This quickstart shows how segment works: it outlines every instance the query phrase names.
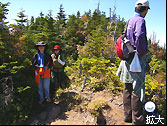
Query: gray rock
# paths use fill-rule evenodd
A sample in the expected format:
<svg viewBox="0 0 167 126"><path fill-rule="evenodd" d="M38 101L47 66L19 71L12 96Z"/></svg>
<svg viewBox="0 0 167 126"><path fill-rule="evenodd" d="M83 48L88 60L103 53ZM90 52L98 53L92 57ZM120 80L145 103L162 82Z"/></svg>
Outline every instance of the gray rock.
<svg viewBox="0 0 167 126"><path fill-rule="evenodd" d="M47 111L48 113L48 121L50 121L55 120L55 119L61 112L61 107L60 107L56 105L53 105L49 107Z"/></svg>
<svg viewBox="0 0 167 126"><path fill-rule="evenodd" d="M48 106L46 106L46 108L42 110L41 111L38 115L32 118L27 122L29 122L28 125L34 125L45 124L49 124L57 118L55 117L58 117L61 112L61 107L53 103L54 104L48 104Z"/></svg>

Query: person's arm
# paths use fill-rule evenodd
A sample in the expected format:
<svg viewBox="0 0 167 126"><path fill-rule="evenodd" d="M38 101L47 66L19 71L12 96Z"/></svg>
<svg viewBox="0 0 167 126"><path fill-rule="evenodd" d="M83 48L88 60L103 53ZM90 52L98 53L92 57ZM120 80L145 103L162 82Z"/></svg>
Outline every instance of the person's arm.
<svg viewBox="0 0 167 126"><path fill-rule="evenodd" d="M46 65L45 63L46 67L45 65L45 70L52 68L53 64L53 62L52 58L50 54L46 53L45 55L46 57L45 56Z"/></svg>
<svg viewBox="0 0 167 126"><path fill-rule="evenodd" d="M49 54L49 63L48 68L52 68L53 64L53 60L51 56Z"/></svg>
<svg viewBox="0 0 167 126"><path fill-rule="evenodd" d="M146 35L146 29L145 20L143 19L136 22L136 27L135 31L136 41L135 42L137 54L142 57L143 56L148 52L148 51L147 47L148 43Z"/></svg>
<svg viewBox="0 0 167 126"><path fill-rule="evenodd" d="M58 62L62 65L64 66L65 64L65 62L61 60L60 55L58 57Z"/></svg>
<svg viewBox="0 0 167 126"><path fill-rule="evenodd" d="M39 69L39 66L37 62L37 55L36 53L33 57L32 62L32 66L36 67L35 68L35 69Z"/></svg>

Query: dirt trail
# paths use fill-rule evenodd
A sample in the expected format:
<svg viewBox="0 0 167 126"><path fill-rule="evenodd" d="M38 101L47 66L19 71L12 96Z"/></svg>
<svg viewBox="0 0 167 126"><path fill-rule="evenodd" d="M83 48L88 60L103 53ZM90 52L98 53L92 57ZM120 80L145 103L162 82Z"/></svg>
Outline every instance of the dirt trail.
<svg viewBox="0 0 167 126"><path fill-rule="evenodd" d="M131 123L127 123L123 122L124 115L123 110L122 97L122 93L114 95L106 90L101 91L97 92L89 92L85 91L81 92L74 90L69 90L66 92L70 93L74 93L78 94L89 101L97 100L98 99L102 99L106 101L109 106L110 109L103 109L102 111L102 115L97 118L93 118L89 112L84 111L80 112L75 110L76 109L68 109L64 102L60 102L58 101L53 103L47 104L40 108L38 107L34 108L36 109L35 115L28 119L26 123L26 124L31 125L44 125L42 124L51 125L95 125L99 124L108 125L132 125Z"/></svg>
<svg viewBox="0 0 167 126"><path fill-rule="evenodd" d="M86 125L86 123L81 113L76 112L72 110L70 111L65 112L65 115L68 117L66 119L62 119L61 117L62 115L59 116L55 121L50 124L53 125Z"/></svg>
<svg viewBox="0 0 167 126"><path fill-rule="evenodd" d="M106 125L131 125L131 123L127 123L123 122L124 113L123 112L122 96L121 92L119 95L115 96L112 95L112 94L105 90L102 91L94 93L84 92L76 92L84 97L88 97L92 100L94 100L98 98L100 99L104 99L108 101L108 105L110 106L111 110L103 110L103 114L105 118L106 122ZM90 115L83 113L77 112L73 110L69 110L71 111L67 111L57 117L54 121L49 124L54 125L93 125L91 124L95 125L95 119L90 116ZM63 116L66 116L66 118L63 118Z"/></svg>

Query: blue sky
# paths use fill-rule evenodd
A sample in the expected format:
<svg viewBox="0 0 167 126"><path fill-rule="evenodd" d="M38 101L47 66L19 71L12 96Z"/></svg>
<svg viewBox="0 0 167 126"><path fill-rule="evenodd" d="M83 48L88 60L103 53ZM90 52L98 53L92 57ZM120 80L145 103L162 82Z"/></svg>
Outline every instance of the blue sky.
<svg viewBox="0 0 167 126"><path fill-rule="evenodd" d="M80 12L82 16L84 13L89 11L89 9L93 12L97 7L99 1L100 1L100 10L106 13L106 16L109 17L109 9L110 7L113 12L113 7L115 3L116 7L116 14L125 19L125 21L126 21L133 16L134 12L134 7L137 0L4 0L0 0L3 4L8 2L12 3L8 6L9 11L7 17L9 19L5 20L10 22L8 23L14 23L14 19L18 19L17 17L17 13L21 11L21 9L25 10L25 15L27 15L30 20L31 16L38 17L41 11L46 15L49 13L49 10L52 10L53 17L56 17L59 10L60 4L62 4L66 15L67 15L68 18L68 15L75 14L76 16L77 11L81 11ZM159 41L159 45L163 46L166 41L166 0L149 0L151 9L148 12L147 16L145 17L147 30L147 37L150 38L150 37L153 33L153 31L156 35L156 40Z"/></svg>

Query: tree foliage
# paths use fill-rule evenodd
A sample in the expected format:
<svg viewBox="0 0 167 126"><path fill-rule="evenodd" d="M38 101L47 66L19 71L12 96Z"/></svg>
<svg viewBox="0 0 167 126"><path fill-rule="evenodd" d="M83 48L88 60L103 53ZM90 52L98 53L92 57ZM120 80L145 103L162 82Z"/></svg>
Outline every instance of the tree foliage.
<svg viewBox="0 0 167 126"><path fill-rule="evenodd" d="M112 19L106 17L105 13L95 9L94 12L89 11L82 15L81 16L79 10L76 15L72 14L67 19L63 6L61 4L57 15L52 15L52 10L45 16L42 11L36 19L32 16L30 20L28 19L24 10L18 13L16 20L17 24L6 25L9 23L5 21L8 10L9 3L4 4L0 2L0 80L10 76L13 78L13 97L7 101L8 105L5 109L0 109L0 124L21 124L29 115L33 110L33 103L38 100L37 93L34 81L34 70L31 63L32 57L36 51L34 47L35 44L40 41L45 41L49 47L48 53L53 53L53 46L56 44L60 45L63 54L64 54L66 61L66 70L69 76L75 78L74 83L80 83L81 84L85 75L89 76L87 83L87 88L94 91L106 88L114 92L123 90L123 85L115 74L117 68L121 60L116 55L114 38L118 38L124 30L125 20L119 16L118 18L114 12ZM156 97L158 97L158 102L160 111L164 116L164 105L166 106L164 95L166 96L166 89L165 91L166 83L166 49L158 46L157 43L151 43L150 40L149 53L152 59L150 63L151 68L150 71L146 77L146 93L149 99L157 100ZM83 65L83 72L79 78L78 74L79 62ZM0 91L0 99L4 99L2 94ZM147 92L151 93L149 96Z"/></svg>

